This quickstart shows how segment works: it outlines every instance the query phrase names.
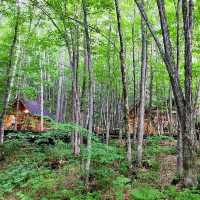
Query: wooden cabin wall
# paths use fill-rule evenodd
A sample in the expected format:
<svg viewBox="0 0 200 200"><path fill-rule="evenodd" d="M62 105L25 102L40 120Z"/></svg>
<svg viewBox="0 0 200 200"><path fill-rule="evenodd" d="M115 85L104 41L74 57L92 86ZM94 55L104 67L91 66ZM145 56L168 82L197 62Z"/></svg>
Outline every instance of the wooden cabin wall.
<svg viewBox="0 0 200 200"><path fill-rule="evenodd" d="M15 127L16 126L12 125L12 120L14 116L17 124L17 131L28 131L39 132L41 131L40 122L40 116L33 116L30 114L19 113L17 114L7 115L4 120L4 129L7 130L15 130ZM50 123L46 120L44 120L44 130L48 130L50 127Z"/></svg>
<svg viewBox="0 0 200 200"><path fill-rule="evenodd" d="M148 135L157 134L167 133L169 128L169 123L171 123L173 127L176 126L176 116L172 116L171 122L169 121L168 117L166 112L162 112L159 110L151 110L147 111L146 109L145 114L144 129L144 133ZM128 118L129 123L130 131L132 133L136 132L134 130L134 123L135 125L135 129L137 132L138 117L136 112L136 116L134 115L133 108L129 114L129 120Z"/></svg>
<svg viewBox="0 0 200 200"><path fill-rule="evenodd" d="M6 115L4 118L3 125L5 130L9 129L12 125L13 119L15 116L13 115Z"/></svg>
<svg viewBox="0 0 200 200"><path fill-rule="evenodd" d="M148 135L151 135L156 134L156 129L153 124L151 120L149 119L145 119L144 124L144 133ZM137 131L138 117L129 116L128 123L129 121L129 130L131 134L135 133L136 130L137 133ZM135 128L135 129L134 131L134 126Z"/></svg>

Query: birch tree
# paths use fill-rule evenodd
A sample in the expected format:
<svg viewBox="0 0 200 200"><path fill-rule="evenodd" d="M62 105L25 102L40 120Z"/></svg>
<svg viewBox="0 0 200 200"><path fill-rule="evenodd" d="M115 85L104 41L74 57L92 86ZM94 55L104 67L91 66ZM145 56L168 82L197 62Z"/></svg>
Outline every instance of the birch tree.
<svg viewBox="0 0 200 200"><path fill-rule="evenodd" d="M44 129L44 86L43 81L44 77L43 73L44 69L43 71L43 66L42 59L45 59L45 55L44 53L44 58L41 54L39 57L40 61L39 59L40 67L40 131L42 132Z"/></svg>

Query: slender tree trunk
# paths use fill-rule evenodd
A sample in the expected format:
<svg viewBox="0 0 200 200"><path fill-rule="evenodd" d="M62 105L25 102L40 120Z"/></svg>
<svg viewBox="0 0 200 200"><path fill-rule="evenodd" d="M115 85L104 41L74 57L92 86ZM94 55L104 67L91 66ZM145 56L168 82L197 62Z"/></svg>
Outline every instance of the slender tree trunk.
<svg viewBox="0 0 200 200"><path fill-rule="evenodd" d="M173 135L173 126L172 111L172 95L171 86L169 86L169 96L168 111L168 121L169 121L168 125L169 135Z"/></svg>
<svg viewBox="0 0 200 200"><path fill-rule="evenodd" d="M182 177L183 173L183 138L182 131L178 129L180 129L180 123L177 115L177 132L178 136L177 141L177 168L176 166L177 171L177 175L180 177Z"/></svg>
<svg viewBox="0 0 200 200"><path fill-rule="evenodd" d="M60 118L61 108L62 91L63 82L64 74L64 55L65 51L62 49L61 48L59 61L58 66L59 64L59 76L58 87L57 100L56 115L56 120L57 122L61 122Z"/></svg>
<svg viewBox="0 0 200 200"><path fill-rule="evenodd" d="M66 91L64 90L66 90L65 85L66 81L65 83L64 79L65 78L63 74L63 82L61 90L61 95L62 93L61 97L60 108L61 113L60 111L60 117L59 115L60 122L63 122L63 118L65 117L63 117L65 113L64 105L65 103L65 97Z"/></svg>
<svg viewBox="0 0 200 200"><path fill-rule="evenodd" d="M19 25L19 21L20 9L18 4L17 7L17 13L16 20L14 28L14 33L12 43L10 49L8 58L7 71L6 76L7 74L7 78L5 86L6 86L5 91L4 97L3 100L3 107L2 112L0 116L0 141L3 145L4 139L4 127L3 120L4 122L4 117L6 114L8 106L9 100L9 95L11 90L12 78L12 76L11 78L14 57L16 44L17 42L18 31Z"/></svg>
<svg viewBox="0 0 200 200"><path fill-rule="evenodd" d="M157 0L157 4L159 12L161 26L164 46L164 50L163 48L151 24L150 24L144 9L144 5L137 0L135 0L138 7L142 16L146 23L154 39L162 57L164 61L169 75L176 104L178 116L180 123L180 127L182 132L183 140L183 156L184 182L185 186L195 186L197 183L196 159L197 160L195 149L196 149L195 140L192 121L191 109L192 87L191 89L192 72L191 74L192 66L192 0L186 1L188 0L182 0L182 6L184 27L185 45L185 98L183 94L174 60L173 52L169 34L169 32L166 15L165 11L164 0Z"/></svg>
<svg viewBox="0 0 200 200"><path fill-rule="evenodd" d="M134 106L134 114L135 120L136 118L136 114L137 116L136 110L137 106L136 105L136 70L135 55L135 29L134 24L133 22L132 29L132 56L133 72L133 86L134 94L133 98ZM134 119L133 126L133 132L134 130L133 135L134 135L133 138L133 143L137 142L136 141L137 136L136 135L136 120L135 121ZM135 7L134 9L134 19L135 17Z"/></svg>
<svg viewBox="0 0 200 200"><path fill-rule="evenodd" d="M128 96L127 81L126 72L125 55L125 51L123 37L121 26L121 16L120 11L119 4L118 0L115 0L115 4L117 19L118 29L120 44L120 62L121 74L123 90L123 96L124 110L123 108L124 114L124 120L125 132L127 136L127 159L130 164L131 162L132 157L131 148L131 140L128 121L129 106L128 105Z"/></svg>
<svg viewBox="0 0 200 200"><path fill-rule="evenodd" d="M196 92L194 103L194 107L193 105L194 109L193 111L194 119L196 119L198 115L198 103L200 99L200 79L196 82L198 82Z"/></svg>
<svg viewBox="0 0 200 200"><path fill-rule="evenodd" d="M197 169L196 165L197 157L195 149L196 139L194 132L194 128L192 110L192 26L193 22L192 15L193 5L193 1L191 0L182 0L183 23L184 30L185 46L185 67L184 65L185 71L185 125L183 135L183 158L184 178L184 182L185 186L193 186L197 185Z"/></svg>
<svg viewBox="0 0 200 200"><path fill-rule="evenodd" d="M78 91L78 79L77 75L78 75L77 69L78 71L79 61L79 36L78 29L76 29L76 45L74 44L72 48L73 48L73 62L74 64L72 70L72 84L73 102L73 120L76 125L79 125L80 121L80 105ZM74 137L74 153L75 155L79 155L80 151L80 136L77 128L75 128Z"/></svg>
<svg viewBox="0 0 200 200"><path fill-rule="evenodd" d="M109 95L110 97L109 93L109 91L107 95L106 110L106 143L108 146L110 134L110 104L109 99L110 101Z"/></svg>
<svg viewBox="0 0 200 200"><path fill-rule="evenodd" d="M18 61L19 63L20 53L20 39L17 40L19 40L18 45L18 47L16 47L16 57L15 62L13 66L11 77L10 84L10 88L11 88L8 95L8 103L10 101L11 95L11 91L13 87L15 80L16 73L17 69Z"/></svg>
<svg viewBox="0 0 200 200"><path fill-rule="evenodd" d="M146 36L147 38L146 32L145 23L142 17L141 22L141 27L142 39L142 43L141 62L141 71L140 90L140 105L139 109L138 132L137 153L136 157L137 164L140 168L142 165L142 160L143 144L144 126L144 122L145 104L145 89L146 81L147 63L147 41Z"/></svg>
<svg viewBox="0 0 200 200"><path fill-rule="evenodd" d="M149 92L149 106L148 106L150 110L152 108L152 104L153 94L153 86L154 76L154 72L152 64L150 66L150 77ZM151 46L151 55L153 58L153 46Z"/></svg>
<svg viewBox="0 0 200 200"><path fill-rule="evenodd" d="M40 61L39 60L40 64L40 131L42 132L44 129L44 91L43 80L44 76L43 73L44 69L43 71L43 66L42 59L46 59L41 56L39 57Z"/></svg>
<svg viewBox="0 0 200 200"><path fill-rule="evenodd" d="M180 51L180 11L181 1L179 0L177 0L177 5L175 1L174 5L175 3L176 15L176 29L177 27L176 36L176 68L177 78L179 75L179 69ZM179 174L179 176L182 176L183 172L183 144L182 135L182 131L178 131L177 149L177 174Z"/></svg>
<svg viewBox="0 0 200 200"><path fill-rule="evenodd" d="M110 24L109 31L108 48L107 57L107 61L109 77L107 89L107 96L106 109L107 107L106 112L106 143L108 146L110 134L110 126L112 121L111 116L111 105L110 103L111 99L110 88L108 88L112 86L112 85L110 73L112 72L110 72L111 68L110 59L111 41L111 34L112 28L111 30L111 26Z"/></svg>
<svg viewBox="0 0 200 200"><path fill-rule="evenodd" d="M90 39L88 27L87 9L87 0L82 0L82 5L84 21L84 26L85 36L87 55L87 59L88 77L88 86L89 94L88 113L88 129L87 146L88 155L86 163L86 185L88 185L89 179L90 166L91 158L91 146L92 148L91 140L93 124L93 82L92 67L91 52Z"/></svg>
<svg viewBox="0 0 200 200"><path fill-rule="evenodd" d="M83 127L87 127L85 118L86 118L85 100L86 89L87 83L87 54L85 38L84 36L84 42L83 40L84 46L83 44L84 48L84 64L83 75L83 79L81 91L80 104L81 120L81 124Z"/></svg>
<svg viewBox="0 0 200 200"><path fill-rule="evenodd" d="M180 21L179 23L180 19L180 10L181 0L177 0L176 11L176 27L177 25L176 29L177 27L176 38L176 59L177 63L176 61L177 73L177 77L179 73L179 62L180 58L179 60L180 54Z"/></svg>
<svg viewBox="0 0 200 200"><path fill-rule="evenodd" d="M79 125L81 116L80 111L80 102L78 92L78 78L77 76L78 72L77 72L79 64L79 31L77 26L75 30L74 30L70 29L71 37L71 42L72 44L70 46L66 25L66 23L64 19L63 21L65 32L65 42L68 52L70 63L70 64L72 71L72 105L73 103L72 112L72 116L73 122L77 125ZM76 156L77 155L80 153L80 146L79 148L80 140L80 135L77 128L75 128L74 133L72 136L71 140L73 148L73 152ZM73 33L75 31L75 36ZM74 42L75 39L76 45Z"/></svg>

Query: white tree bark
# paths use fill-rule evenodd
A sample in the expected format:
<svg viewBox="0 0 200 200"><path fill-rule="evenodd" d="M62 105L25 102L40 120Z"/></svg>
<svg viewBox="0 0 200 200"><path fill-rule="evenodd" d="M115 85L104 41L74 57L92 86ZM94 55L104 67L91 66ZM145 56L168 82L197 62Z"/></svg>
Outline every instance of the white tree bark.
<svg viewBox="0 0 200 200"><path fill-rule="evenodd" d="M40 59L39 57L40 61L40 112L41 110L40 117L41 117L40 120L40 131L42 132L44 129L44 93L43 78L43 66L42 59L44 59L45 59L45 54L44 54L44 58L43 57L43 56L40 55Z"/></svg>
<svg viewBox="0 0 200 200"><path fill-rule="evenodd" d="M64 49L61 49L60 52L60 56L58 66L59 64L59 75L58 90L57 99L56 114L56 121L59 122L60 122L61 117L60 116L62 104L62 90L64 75L64 71L65 53Z"/></svg>
<svg viewBox="0 0 200 200"><path fill-rule="evenodd" d="M137 153L136 158L137 156L137 162L138 166L141 166L142 164L142 160L143 144L144 126L144 122L145 104L145 91L147 68L147 42L146 38L147 36L146 34L145 23L143 19L141 19L142 43L141 62L141 71L140 90L140 102L139 113L139 117L138 124L139 122L138 129L138 136L137 149Z"/></svg>

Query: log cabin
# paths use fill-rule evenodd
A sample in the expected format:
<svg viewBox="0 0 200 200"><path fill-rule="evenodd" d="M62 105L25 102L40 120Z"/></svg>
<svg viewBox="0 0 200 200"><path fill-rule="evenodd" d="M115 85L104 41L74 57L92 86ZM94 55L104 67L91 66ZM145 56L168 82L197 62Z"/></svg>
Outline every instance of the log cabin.
<svg viewBox="0 0 200 200"><path fill-rule="evenodd" d="M152 108L150 109L145 109L144 120L144 134L147 135L161 134L164 133L166 134L168 131L170 123L174 127L176 126L176 112L174 111L173 110L172 115L171 122L170 122L169 117L167 111L161 111L160 109L156 108ZM128 119L129 125L129 129L130 133L132 133L137 132L138 118L138 106L131 109L130 108ZM135 132L134 129L134 123L135 125Z"/></svg>
<svg viewBox="0 0 200 200"><path fill-rule="evenodd" d="M128 117L129 130L132 135L133 133L137 132L138 118L138 106L136 107L132 107L134 108L130 109ZM147 110L145 110L144 121L144 134L147 135L151 135L156 134L156 129L153 124L152 121L152 120L149 116Z"/></svg>
<svg viewBox="0 0 200 200"><path fill-rule="evenodd" d="M40 132L41 132L41 107L40 102L36 101L31 101L20 99L15 99L12 105L12 107L11 112L4 117L4 130L27 131ZM50 122L53 117L52 116L52 115L48 110L44 108L43 114L44 120L44 125L43 131L47 131L50 127Z"/></svg>

